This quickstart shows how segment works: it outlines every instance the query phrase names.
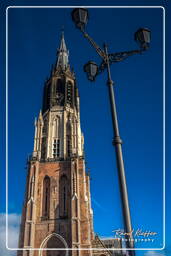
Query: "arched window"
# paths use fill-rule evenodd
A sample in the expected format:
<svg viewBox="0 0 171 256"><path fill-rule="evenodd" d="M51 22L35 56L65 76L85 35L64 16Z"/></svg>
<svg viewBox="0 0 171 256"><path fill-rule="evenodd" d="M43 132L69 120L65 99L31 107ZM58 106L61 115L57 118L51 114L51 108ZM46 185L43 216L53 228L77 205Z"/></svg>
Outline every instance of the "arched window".
<svg viewBox="0 0 171 256"><path fill-rule="evenodd" d="M65 240L61 235L54 233L52 234L51 234L47 237L46 237L42 243L40 248L43 248L44 250L40 250L39 256L68 256L68 250L65 249L69 247L68 246ZM48 249L52 248L56 250L45 250L46 247ZM65 250L58 250L58 248L63 249Z"/></svg>
<svg viewBox="0 0 171 256"><path fill-rule="evenodd" d="M68 181L66 176L64 175L62 176L61 176L59 184L60 201L59 205L60 217L67 217L68 213Z"/></svg>
<svg viewBox="0 0 171 256"><path fill-rule="evenodd" d="M58 237L54 236L52 236L47 242L47 248L63 248L65 249L65 245L64 244ZM66 254L65 250L56 250L52 251L51 250L47 250L47 256L65 256Z"/></svg>
<svg viewBox="0 0 171 256"><path fill-rule="evenodd" d="M48 219L49 215L50 201L50 178L47 176L45 176L43 183L43 199L42 216L47 217Z"/></svg>
<svg viewBox="0 0 171 256"><path fill-rule="evenodd" d="M71 155L72 144L71 143L71 132L72 134L71 128L71 124L69 118L66 125L66 152L68 157L72 156Z"/></svg>

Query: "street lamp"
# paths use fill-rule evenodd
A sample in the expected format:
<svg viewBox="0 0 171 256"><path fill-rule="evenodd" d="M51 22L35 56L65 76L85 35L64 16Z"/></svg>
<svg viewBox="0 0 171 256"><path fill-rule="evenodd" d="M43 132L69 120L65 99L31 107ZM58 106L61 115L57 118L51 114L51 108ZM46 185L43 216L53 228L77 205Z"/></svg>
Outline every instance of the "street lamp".
<svg viewBox="0 0 171 256"><path fill-rule="evenodd" d="M83 35L89 42L94 48L102 60L101 64L98 66L95 62L91 61L84 65L84 70L87 74L88 79L91 81L95 81L96 76L101 73L106 69L107 69L108 80L107 81L110 103L111 112L113 128L114 133L113 144L115 147L118 174L120 191L122 206L123 217L124 221L125 233L128 233L125 237L127 240L126 244L128 249L133 249L134 245L132 237L132 231L131 218L130 214L128 197L126 181L122 151L122 141L120 137L117 116L113 86L113 82L111 78L110 66L112 63L119 62L135 54L139 54L145 51L149 48L150 40L150 30L146 28L140 28L135 34L135 38L136 42L140 45L140 49L122 52L112 53L108 53L108 49L106 44L104 44L104 49L101 49L93 39L89 36L87 32L85 32L85 27L88 21L89 16L88 14L88 10L84 8L77 8L72 11L72 19L75 24L77 28L79 28ZM133 256L135 254L133 250L129 250L129 255Z"/></svg>
<svg viewBox="0 0 171 256"><path fill-rule="evenodd" d="M75 23L76 27L80 29L80 28L83 29L87 23L88 19L88 10L84 8L75 8L72 12L72 19Z"/></svg>
<svg viewBox="0 0 171 256"><path fill-rule="evenodd" d="M95 62L91 61L90 61L84 65L84 70L87 74L87 76L90 81L94 81L96 76L97 76L98 72L98 66Z"/></svg>
<svg viewBox="0 0 171 256"><path fill-rule="evenodd" d="M149 48L150 40L150 30L145 28L140 28L135 34L135 41L137 41L140 45L141 48L145 50Z"/></svg>

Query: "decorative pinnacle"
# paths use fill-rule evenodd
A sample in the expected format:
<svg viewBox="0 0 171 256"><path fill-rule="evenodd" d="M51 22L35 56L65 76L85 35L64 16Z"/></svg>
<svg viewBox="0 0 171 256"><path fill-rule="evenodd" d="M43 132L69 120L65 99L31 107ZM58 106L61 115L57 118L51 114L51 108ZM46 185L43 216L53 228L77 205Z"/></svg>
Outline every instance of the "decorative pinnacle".
<svg viewBox="0 0 171 256"><path fill-rule="evenodd" d="M38 120L41 120L42 118L42 111L40 109Z"/></svg>

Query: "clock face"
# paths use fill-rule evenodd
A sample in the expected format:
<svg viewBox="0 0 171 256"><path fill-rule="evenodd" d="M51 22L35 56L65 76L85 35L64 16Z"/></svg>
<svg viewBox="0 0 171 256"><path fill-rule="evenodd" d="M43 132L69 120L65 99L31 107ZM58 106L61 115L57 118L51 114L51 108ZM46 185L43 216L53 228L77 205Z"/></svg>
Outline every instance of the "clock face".
<svg viewBox="0 0 171 256"><path fill-rule="evenodd" d="M57 103L61 103L64 97L64 95L60 93L57 93L56 97L57 99Z"/></svg>

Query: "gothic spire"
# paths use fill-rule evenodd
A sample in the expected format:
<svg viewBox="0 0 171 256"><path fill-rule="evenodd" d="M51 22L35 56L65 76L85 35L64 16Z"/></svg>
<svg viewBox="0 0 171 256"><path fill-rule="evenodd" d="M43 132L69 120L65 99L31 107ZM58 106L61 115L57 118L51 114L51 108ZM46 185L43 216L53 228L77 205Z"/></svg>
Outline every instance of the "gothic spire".
<svg viewBox="0 0 171 256"><path fill-rule="evenodd" d="M69 52L66 47L64 36L64 32L62 30L61 40L60 47L57 52L58 59L57 60L56 68L60 67L63 69L61 70L65 70L69 65L68 56L69 56Z"/></svg>

